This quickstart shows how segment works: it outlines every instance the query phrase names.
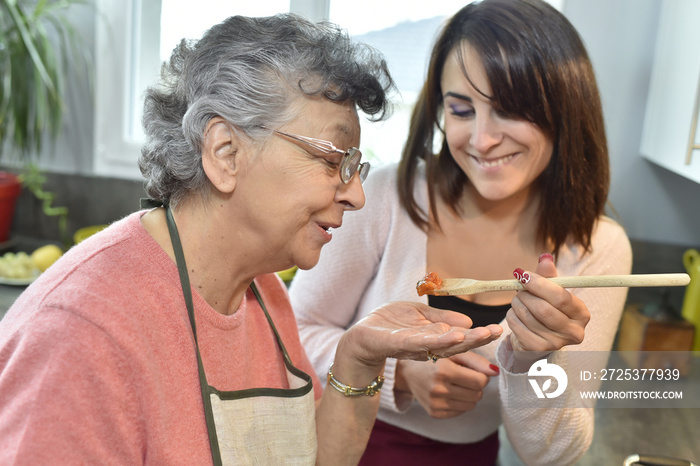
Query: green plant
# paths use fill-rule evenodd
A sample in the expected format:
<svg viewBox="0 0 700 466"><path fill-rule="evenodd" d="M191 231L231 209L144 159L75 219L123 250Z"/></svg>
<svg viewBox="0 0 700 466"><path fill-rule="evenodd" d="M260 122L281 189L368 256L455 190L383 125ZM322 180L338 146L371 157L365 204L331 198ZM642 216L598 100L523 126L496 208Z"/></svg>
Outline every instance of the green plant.
<svg viewBox="0 0 700 466"><path fill-rule="evenodd" d="M31 163L26 165L24 170L19 178L22 183L42 204L42 209L45 215L57 217L58 223L59 233L65 249L69 248L71 241L67 229L68 207L59 207L53 206L54 194L44 190L44 186L46 181L46 177L35 164Z"/></svg>
<svg viewBox="0 0 700 466"><path fill-rule="evenodd" d="M60 131L64 113L64 95L66 70L78 60L88 58L82 43L82 39L67 15L68 8L76 4L86 4L86 0L0 0L0 73L2 77L0 88L0 156L9 152L25 162L41 154L44 142L53 142Z"/></svg>
<svg viewBox="0 0 700 466"><path fill-rule="evenodd" d="M66 237L67 208L52 206L54 195L44 191L45 178L35 162L42 153L45 143L53 144L62 128L64 113L65 80L69 69L81 65L87 70L90 56L82 38L68 16L73 5L88 5L90 0L0 0L0 107L0 159L10 163L19 161L23 169L22 182L41 202L43 211L46 215L58 217L60 231L64 241Z"/></svg>

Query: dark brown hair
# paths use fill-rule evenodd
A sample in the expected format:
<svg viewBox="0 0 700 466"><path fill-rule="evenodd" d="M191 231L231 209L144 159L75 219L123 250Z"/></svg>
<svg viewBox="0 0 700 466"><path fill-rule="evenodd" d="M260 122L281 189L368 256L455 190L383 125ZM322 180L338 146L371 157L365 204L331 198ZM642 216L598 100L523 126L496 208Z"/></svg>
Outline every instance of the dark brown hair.
<svg viewBox="0 0 700 466"><path fill-rule="evenodd" d="M469 179L452 158L439 122L443 104L440 84L445 61L452 50L467 43L481 56L486 74L493 90L492 105L505 114L531 122L552 139L554 148L551 161L534 184L541 196L537 235L538 240L552 243L555 255L567 240L571 239L589 249L595 220L603 213L609 189L609 165L607 144L600 99L592 66L580 36L567 19L553 7L541 0L484 0L466 6L454 15L444 27L433 48L427 78L412 114L409 134L399 166L398 187L400 199L412 220L423 229L428 227L428 215L419 207L414 197L414 187L420 158L425 160L431 211L435 212L437 192L454 211ZM436 130L442 132L442 147L437 154L432 153Z"/></svg>

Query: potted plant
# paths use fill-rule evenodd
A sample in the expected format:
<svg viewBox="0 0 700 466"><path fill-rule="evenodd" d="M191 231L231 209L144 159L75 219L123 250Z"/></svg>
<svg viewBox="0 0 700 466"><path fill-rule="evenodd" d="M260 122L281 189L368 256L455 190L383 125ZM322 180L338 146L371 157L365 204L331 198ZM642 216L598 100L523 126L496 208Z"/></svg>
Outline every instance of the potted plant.
<svg viewBox="0 0 700 466"><path fill-rule="evenodd" d="M18 168L25 173L19 175L7 172L0 174L0 215L10 216L9 220L0 218L0 243L7 240L14 208L14 202L18 196L21 182L41 200L45 214L58 216L60 225L64 226L68 209L52 207L53 196L42 189L45 179L37 168L36 161L46 144L54 143L62 127L64 108L65 71L77 58L84 59L89 56L76 29L67 16L70 7L76 4L88 4L86 0L0 0L0 163Z"/></svg>

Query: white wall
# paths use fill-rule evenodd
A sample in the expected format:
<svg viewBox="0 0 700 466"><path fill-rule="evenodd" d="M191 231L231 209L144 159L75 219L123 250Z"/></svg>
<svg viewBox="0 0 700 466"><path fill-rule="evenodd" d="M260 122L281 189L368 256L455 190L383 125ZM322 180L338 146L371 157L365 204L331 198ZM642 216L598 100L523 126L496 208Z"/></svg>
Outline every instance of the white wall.
<svg viewBox="0 0 700 466"><path fill-rule="evenodd" d="M563 11L578 30L583 38L596 71L603 102L611 158L612 180L610 199L629 235L633 239L700 247L700 185L660 167L643 158L639 152L661 0L565 0Z"/></svg>

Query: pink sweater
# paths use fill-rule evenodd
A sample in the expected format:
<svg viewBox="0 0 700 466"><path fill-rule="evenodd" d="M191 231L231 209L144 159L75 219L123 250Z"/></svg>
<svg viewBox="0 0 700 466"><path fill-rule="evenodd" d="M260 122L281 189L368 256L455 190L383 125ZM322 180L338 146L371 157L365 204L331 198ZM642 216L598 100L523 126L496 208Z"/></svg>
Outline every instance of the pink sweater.
<svg viewBox="0 0 700 466"><path fill-rule="evenodd" d="M0 324L0 464L207 464L211 462L192 335L176 266L140 224L141 212L132 214L70 250L19 297ZM229 316L218 314L192 289L199 344L209 384L224 391L258 387L287 388L287 382L282 356L272 330L250 289L236 314ZM259 290L295 366L314 377L315 397L321 397L320 384L302 348L285 287L275 274L256 278Z"/></svg>

